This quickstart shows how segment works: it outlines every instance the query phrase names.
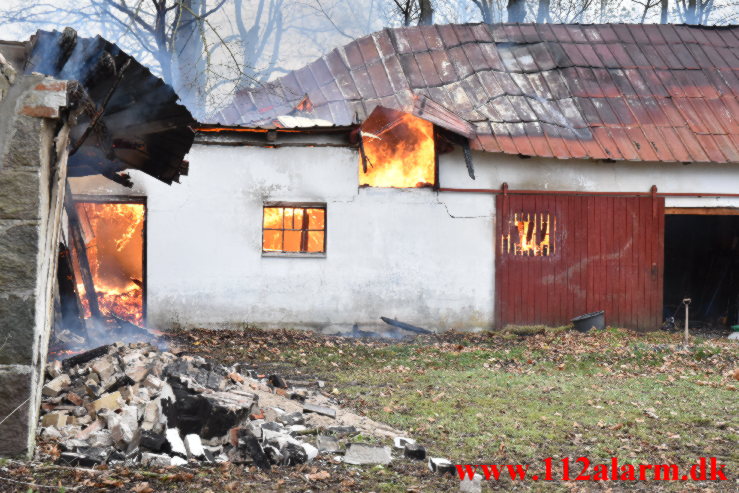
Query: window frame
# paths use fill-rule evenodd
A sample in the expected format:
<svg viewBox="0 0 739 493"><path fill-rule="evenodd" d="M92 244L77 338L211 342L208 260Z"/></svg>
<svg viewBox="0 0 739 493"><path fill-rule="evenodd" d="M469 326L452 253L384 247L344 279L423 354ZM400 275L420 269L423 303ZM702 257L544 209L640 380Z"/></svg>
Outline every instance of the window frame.
<svg viewBox="0 0 739 493"><path fill-rule="evenodd" d="M262 215L260 227L261 229L261 239L260 248L262 257L302 258L325 258L327 250L328 230L328 208L326 202L299 202L277 201L271 201L262 203ZM264 235L265 229L264 224L265 208L276 208L278 207L283 208L322 209L324 212L324 224L323 229L324 237L323 252L300 252L268 251L264 251ZM266 230L277 230L275 229L267 228ZM282 230L284 235L284 227Z"/></svg>

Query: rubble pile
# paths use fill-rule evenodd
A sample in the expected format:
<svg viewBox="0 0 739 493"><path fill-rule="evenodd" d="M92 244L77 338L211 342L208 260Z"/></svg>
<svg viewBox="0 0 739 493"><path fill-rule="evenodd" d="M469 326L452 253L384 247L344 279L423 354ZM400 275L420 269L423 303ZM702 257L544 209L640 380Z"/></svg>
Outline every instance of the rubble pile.
<svg viewBox="0 0 739 493"><path fill-rule="evenodd" d="M177 355L160 350L148 343L125 344L115 343L47 364L48 381L42 389L43 398L40 434L43 439L56 441L61 452L59 462L67 465L88 467L105 463L113 465L175 466L199 462L229 462L269 469L273 465L294 465L312 461L320 454L344 454L344 462L352 464L386 464L392 460L390 447L349 442L357 433L383 438L394 436L399 455L418 460L426 459L425 450L410 439L397 437L399 431L336 407L320 382L286 380L278 375L260 375L256 369L241 365L226 367L206 360L199 356Z"/></svg>

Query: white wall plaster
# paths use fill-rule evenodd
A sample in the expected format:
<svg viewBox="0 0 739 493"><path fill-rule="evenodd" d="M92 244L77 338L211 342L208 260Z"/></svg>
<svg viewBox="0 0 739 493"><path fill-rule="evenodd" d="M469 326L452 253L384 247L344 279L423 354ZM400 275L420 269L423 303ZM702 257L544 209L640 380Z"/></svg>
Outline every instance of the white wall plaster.
<svg viewBox="0 0 739 493"><path fill-rule="evenodd" d="M190 174L170 187L136 171L131 173L136 185L134 193L148 196L148 319L151 326L243 325L247 323L267 327L340 327L381 325L380 315L434 329L492 327L494 262L493 235L494 195L430 191L426 189L358 189L358 158L355 150L343 148L307 147L269 149L195 144L189 154ZM709 192L736 192L738 178L732 166L596 162L529 159L477 152L473 156L477 180L470 180L460 152L440 156L441 187L496 188L507 181L511 189L622 191L648 191L653 183L662 191ZM274 258L261 256L262 205L266 201L325 202L327 206L327 254L325 258ZM74 179L75 193L133 193L103 178ZM739 206L737 199L667 199L668 206Z"/></svg>

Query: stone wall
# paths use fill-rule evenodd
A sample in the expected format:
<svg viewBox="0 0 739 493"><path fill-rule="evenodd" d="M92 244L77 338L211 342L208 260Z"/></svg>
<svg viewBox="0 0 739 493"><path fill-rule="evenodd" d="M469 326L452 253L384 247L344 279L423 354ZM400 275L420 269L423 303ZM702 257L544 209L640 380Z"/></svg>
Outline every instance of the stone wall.
<svg viewBox="0 0 739 493"><path fill-rule="evenodd" d="M0 325L0 456L24 456L32 452L41 394L48 342L53 315L53 292L66 169L68 129L61 111L67 104L66 82L39 75L17 75L0 53Z"/></svg>

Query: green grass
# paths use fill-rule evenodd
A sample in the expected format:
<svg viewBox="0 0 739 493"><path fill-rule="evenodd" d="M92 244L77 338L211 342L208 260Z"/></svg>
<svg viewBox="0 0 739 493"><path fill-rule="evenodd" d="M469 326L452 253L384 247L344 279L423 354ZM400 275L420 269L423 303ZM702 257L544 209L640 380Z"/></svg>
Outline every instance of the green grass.
<svg viewBox="0 0 739 493"><path fill-rule="evenodd" d="M738 393L725 385L728 380L716 368L729 368L737 362L736 346L720 345L710 340L698 340L690 349L676 356L678 337L664 333L638 335L615 328L585 337L573 335L562 344L556 339L566 331L549 328L534 345L530 333L542 334L538 327L532 330L516 328L487 341L482 337L432 344L427 341L409 344L353 344L311 347L307 350L289 349L281 354L281 362L300 362L299 366L327 378L347 406L362 410L370 417L403 430L428 446L431 455L446 457L457 463L531 463L534 471L543 459L586 456L594 463L607 462L615 456L623 463L674 463L687 466L701 456L716 456L735 477L739 470ZM698 382L714 382L717 389Z"/></svg>

